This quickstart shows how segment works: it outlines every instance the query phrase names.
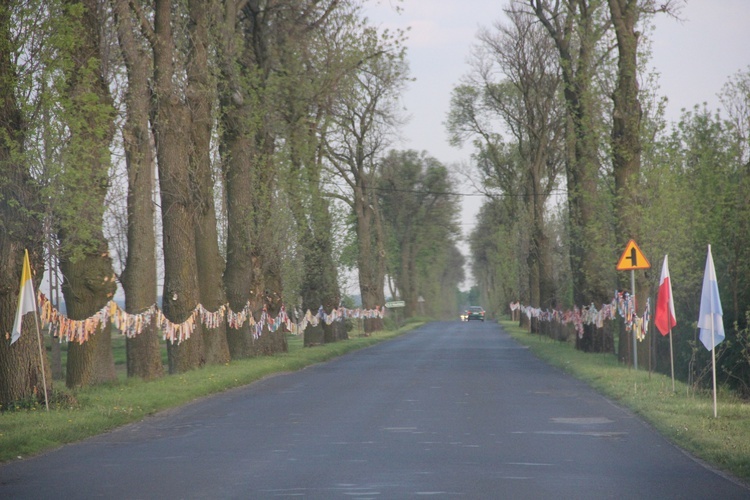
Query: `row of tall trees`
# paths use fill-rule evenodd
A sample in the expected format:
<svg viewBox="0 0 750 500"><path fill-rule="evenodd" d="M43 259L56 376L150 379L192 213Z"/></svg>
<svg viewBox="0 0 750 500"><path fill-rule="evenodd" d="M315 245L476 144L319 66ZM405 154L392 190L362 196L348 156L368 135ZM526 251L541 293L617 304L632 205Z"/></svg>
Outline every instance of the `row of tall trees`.
<svg viewBox="0 0 750 500"><path fill-rule="evenodd" d="M634 216L640 168L641 95L637 86L638 22L643 23L655 9L647 2L588 0L549 1L533 0L512 2L506 12L509 21L480 32L472 72L454 92L448 126L455 144L471 139L476 146L478 162L488 194L500 196L481 216L498 217L526 262L514 271L518 284L514 285L516 298L535 307L557 307L562 303L587 304L605 301L617 287L615 274L610 270L609 242L636 237L638 217ZM564 200L565 232L550 231L551 209ZM570 273L559 272L561 256L568 256ZM569 275L572 281L565 287L557 279ZM662 9L669 13L672 7L665 3ZM587 332L583 339L586 343L592 332Z"/></svg>
<svg viewBox="0 0 750 500"><path fill-rule="evenodd" d="M385 224L386 264L392 296L401 298L405 303L405 316L423 315L456 318L458 306L456 292L459 284L464 280L464 257L456 246L460 231L456 220L460 212L458 199L453 189L455 182L445 166L425 153L413 151L391 151L380 163L377 196Z"/></svg>
<svg viewBox="0 0 750 500"><path fill-rule="evenodd" d="M387 154L400 121L398 98L408 78L402 35L369 26L358 0L92 0L26 1L0 1L0 201L1 219L0 318L3 333L11 331L24 247L30 249L38 287L46 259L57 258L68 317L77 321L90 317L112 299L120 282L128 313L141 313L162 298L161 310L172 323L185 322L199 303L212 312L227 304L235 311L278 313L281 307L328 311L340 305L339 254L347 241L334 230L339 211L348 214L364 308L383 307L385 275L390 274L413 311L420 295L436 310L449 302L462 278L460 254L455 246L456 201L446 194L450 183L446 169L431 158L411 152ZM222 322L209 328L198 322L188 341L167 345L169 373L287 349L282 332L255 337L247 324L237 329ZM39 360L33 323L27 320L18 343L0 342L0 405L41 394L41 370L48 370L48 359ZM109 325L102 325L86 342L68 346L66 386L81 387L115 379ZM138 336L127 340L127 375L150 379L164 375L157 326L153 322ZM306 345L346 338L344 326L336 323L306 331ZM408 199L423 221L412 233L400 233L400 202ZM366 320L365 331L380 329L380 319ZM156 285L163 268L163 287Z"/></svg>
<svg viewBox="0 0 750 500"><path fill-rule="evenodd" d="M637 274L638 315L658 283L661 256L669 254L677 305L683 376L700 376L704 353L695 347L695 322L707 243L713 244L728 329L737 325L725 346L725 375L741 386L747 386L750 363L746 354L746 313L750 308L747 283L748 247L746 186L748 173L749 73L741 70L722 90L722 104L729 117L701 107L685 113L678 124L665 124L658 86L647 67L649 21L653 15L678 15L675 4L613 0L531 0L510 3L506 21L479 32L472 73L454 90L447 126L454 143L472 141L481 178L491 200L481 209L477 227L470 237L473 271L485 301L503 309L514 299L541 309L608 304L615 290L630 289L629 276L615 271L615 264L627 241L635 238L651 260L652 270ZM616 351L624 362L631 358L627 335L619 335L619 345L613 345L614 337L590 326L576 344L581 350ZM663 362L664 342L653 337L638 345L640 359Z"/></svg>

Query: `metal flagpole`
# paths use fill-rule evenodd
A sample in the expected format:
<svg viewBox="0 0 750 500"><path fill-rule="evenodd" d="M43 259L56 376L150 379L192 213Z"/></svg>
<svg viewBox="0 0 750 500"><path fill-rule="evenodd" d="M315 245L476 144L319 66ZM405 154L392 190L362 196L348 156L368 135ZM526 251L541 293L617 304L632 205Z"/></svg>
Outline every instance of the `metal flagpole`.
<svg viewBox="0 0 750 500"><path fill-rule="evenodd" d="M633 335L633 352L634 368L637 372L638 368L638 358L637 354L636 333L636 329L632 327ZM631 270L631 285L633 304L633 309L632 313L635 314L637 310L636 302L635 281L634 274L634 270Z"/></svg>
<svg viewBox="0 0 750 500"><path fill-rule="evenodd" d="M646 258L642 253L632 238L628 243L615 268L619 271L631 270L631 292L633 303L633 309L630 314L632 313L631 320L637 312L637 306L635 284L635 269L650 269L650 264ZM637 341L637 328L633 328L633 338L632 342L633 348L633 365L636 372L638 368ZM629 259L630 264L626 263Z"/></svg>
<svg viewBox="0 0 750 500"><path fill-rule="evenodd" d="M676 392L675 386L674 365L673 347L672 338L671 319L671 315L668 321L669 326L670 324L669 333L670 350L671 370L672 382L673 388L673 392Z"/></svg>
<svg viewBox="0 0 750 500"><path fill-rule="evenodd" d="M717 398L716 375L716 364L715 351L714 328L714 319L712 313L711 318L711 330L712 352L712 364L713 386L713 400L714 418L717 418Z"/></svg>

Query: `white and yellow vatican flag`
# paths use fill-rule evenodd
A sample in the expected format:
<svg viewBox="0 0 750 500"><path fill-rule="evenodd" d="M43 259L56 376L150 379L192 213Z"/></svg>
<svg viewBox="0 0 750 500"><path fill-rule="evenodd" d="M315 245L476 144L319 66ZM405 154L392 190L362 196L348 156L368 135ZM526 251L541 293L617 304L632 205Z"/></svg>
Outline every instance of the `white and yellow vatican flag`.
<svg viewBox="0 0 750 500"><path fill-rule="evenodd" d="M23 316L29 312L36 312L36 297L34 290L29 259L28 250L25 251L23 266L21 278L18 304L13 327L11 339L11 344L18 340L21 334Z"/></svg>

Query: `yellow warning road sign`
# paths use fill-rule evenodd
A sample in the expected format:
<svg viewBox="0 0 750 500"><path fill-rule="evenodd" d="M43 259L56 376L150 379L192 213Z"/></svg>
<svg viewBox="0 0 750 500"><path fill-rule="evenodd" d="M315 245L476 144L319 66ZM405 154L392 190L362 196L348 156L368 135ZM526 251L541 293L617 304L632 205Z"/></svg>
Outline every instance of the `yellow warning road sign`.
<svg viewBox="0 0 750 500"><path fill-rule="evenodd" d="M651 266L649 262L644 255L634 240L631 239L626 246L625 250L619 260L616 268L618 271L622 271L642 269L649 269Z"/></svg>

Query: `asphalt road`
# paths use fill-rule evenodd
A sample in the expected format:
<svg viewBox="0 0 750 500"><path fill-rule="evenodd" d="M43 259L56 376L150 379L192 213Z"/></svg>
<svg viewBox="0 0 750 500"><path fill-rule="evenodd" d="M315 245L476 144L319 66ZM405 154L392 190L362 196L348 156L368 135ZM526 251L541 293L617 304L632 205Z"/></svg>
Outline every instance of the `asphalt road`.
<svg viewBox="0 0 750 500"><path fill-rule="evenodd" d="M393 498L542 499L709 499L750 498L749 488L708 468L664 440L637 417L593 392L588 387L539 361L492 322L457 322L432 323L404 336L295 373L281 375L173 410L104 435L36 457L0 466L0 498L100 498L115 499L232 498L389 499Z"/></svg>

